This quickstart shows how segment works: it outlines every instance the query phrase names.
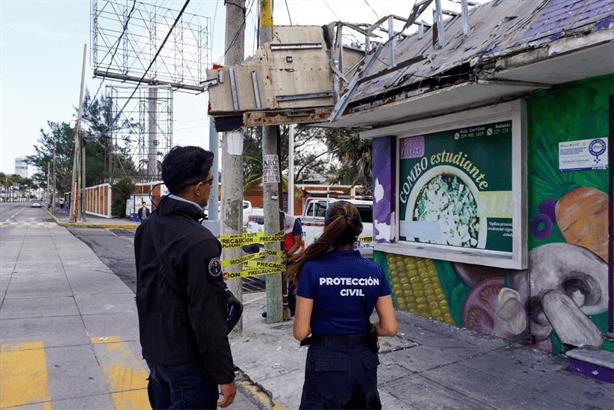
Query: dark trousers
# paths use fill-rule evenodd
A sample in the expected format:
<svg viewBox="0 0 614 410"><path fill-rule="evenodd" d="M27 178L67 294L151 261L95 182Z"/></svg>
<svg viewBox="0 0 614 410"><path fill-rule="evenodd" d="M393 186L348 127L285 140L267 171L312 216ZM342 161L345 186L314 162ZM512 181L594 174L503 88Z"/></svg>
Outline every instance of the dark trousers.
<svg viewBox="0 0 614 410"><path fill-rule="evenodd" d="M300 406L300 410L325 409L381 409L381 404L377 388L377 367L379 363L378 357L367 346L359 345L349 347L337 346L326 344L314 344L309 347L306 366L304 383Z"/></svg>
<svg viewBox="0 0 614 410"><path fill-rule="evenodd" d="M216 409L219 396L217 385L212 382L206 370L195 361L179 365L156 365L147 361L150 371L148 390L149 400L153 410L172 409Z"/></svg>
<svg viewBox="0 0 614 410"><path fill-rule="evenodd" d="M296 288L294 282L290 281L288 283L288 305L292 316L295 316L296 302L296 296L295 292Z"/></svg>

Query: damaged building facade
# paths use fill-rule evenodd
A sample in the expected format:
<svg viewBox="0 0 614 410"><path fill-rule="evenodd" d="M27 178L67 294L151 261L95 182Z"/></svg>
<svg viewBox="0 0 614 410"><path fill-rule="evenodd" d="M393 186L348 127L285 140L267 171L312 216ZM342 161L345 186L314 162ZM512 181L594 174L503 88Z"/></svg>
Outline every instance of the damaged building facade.
<svg viewBox="0 0 614 410"><path fill-rule="evenodd" d="M607 336L612 330L612 204L611 157L614 81L614 3L610 1L547 0L539 1L506 0L487 3L467 12L470 31L463 27L462 15L434 23L439 32L411 36L395 44L390 41L367 57L333 109L331 126L357 129L362 137L373 140L375 259L383 265L390 277L396 308L529 344L558 354L579 346L614 351L614 343Z"/></svg>
<svg viewBox="0 0 614 410"><path fill-rule="evenodd" d="M614 352L613 332L612 225L612 133L614 117L614 3L610 0L499 0L469 8L464 0L462 13L444 13L439 1L420 0L416 4L405 26L419 25L419 32L405 37L392 33L387 41L362 54L356 50L352 61L340 70L336 42L323 37L309 41L326 45L321 51L323 79L301 89L314 75L308 71L290 92L258 70L260 93L269 104L238 100L238 106L218 110L219 115L240 114L245 125L258 125L253 119L280 117L272 122L313 122L315 126L351 129L373 142L375 260L384 267L391 283L396 308L449 323L525 343L559 354L580 347ZM437 5L433 26L424 25L420 19L430 2ZM290 61L285 58L270 67L270 73ZM374 35L373 27L363 27L367 36ZM238 88L256 89L253 81Z"/></svg>

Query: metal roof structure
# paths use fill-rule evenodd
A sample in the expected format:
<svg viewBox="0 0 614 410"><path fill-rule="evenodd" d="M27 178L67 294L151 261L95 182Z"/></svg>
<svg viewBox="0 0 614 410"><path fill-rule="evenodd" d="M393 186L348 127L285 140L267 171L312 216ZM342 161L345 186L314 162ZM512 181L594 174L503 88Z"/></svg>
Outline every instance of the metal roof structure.
<svg viewBox="0 0 614 410"><path fill-rule="evenodd" d="M467 0L458 0L462 5L460 13L442 9L440 0L417 0L408 19L390 14L371 25L332 23L327 26L274 26L274 41L260 48L254 57L237 66L208 71L208 80L203 84L209 88L212 117L240 117L242 124L250 126L289 123L315 123L319 126L363 130L454 112L515 99L540 89L567 82L614 73L614 0L495 0L478 6ZM354 49L340 43L343 26L365 35L365 50ZM372 43L377 31L386 31L380 26L388 21L388 38L381 44ZM421 18L433 2L436 6L433 26L426 24ZM404 21L406 26L399 32L393 31L393 19ZM417 33L406 35L406 28L418 26Z"/></svg>
<svg viewBox="0 0 614 410"><path fill-rule="evenodd" d="M332 112L329 124L318 124L338 128L367 129L467 109L494 102L510 100L539 89L566 82L614 73L614 0L496 0L474 8L467 13L470 29L467 34L460 14L447 20L439 19L441 26L436 24L425 34L415 34L397 42L389 41L367 55Z"/></svg>

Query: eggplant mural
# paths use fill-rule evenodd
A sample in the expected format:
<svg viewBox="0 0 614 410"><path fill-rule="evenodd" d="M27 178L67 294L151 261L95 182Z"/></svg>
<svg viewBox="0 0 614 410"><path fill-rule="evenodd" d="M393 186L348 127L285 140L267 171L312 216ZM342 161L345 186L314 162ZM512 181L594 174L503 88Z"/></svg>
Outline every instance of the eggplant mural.
<svg viewBox="0 0 614 410"><path fill-rule="evenodd" d="M529 206L528 269L519 271L375 252L375 259L384 265L389 274L396 308L528 344L559 354L565 349L564 345L579 346L592 346L614 351L613 342L604 341L603 333L608 331L609 288L613 278L608 278L609 224L608 170L607 166L564 170L560 143L595 140L600 153L607 156L609 128L608 102L613 78L611 75L538 92L528 99L528 178ZM394 209L392 194L388 191L375 199L374 210L379 208L381 220ZM383 165L379 170L384 173L378 182L395 174ZM381 138L380 144L391 144L390 137Z"/></svg>

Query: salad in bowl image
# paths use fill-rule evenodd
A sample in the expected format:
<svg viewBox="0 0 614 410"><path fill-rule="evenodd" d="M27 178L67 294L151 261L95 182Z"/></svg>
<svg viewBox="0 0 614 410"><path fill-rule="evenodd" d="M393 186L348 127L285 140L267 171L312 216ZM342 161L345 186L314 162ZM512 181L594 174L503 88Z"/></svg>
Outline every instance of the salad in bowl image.
<svg viewBox="0 0 614 410"><path fill-rule="evenodd" d="M452 166L442 165L430 169L418 178L411 191L408 198L405 219L401 224L401 236L405 236L409 240L413 239L417 242L472 248L485 248L487 233L487 218L478 216L478 196L479 192L473 180L463 171Z"/></svg>

